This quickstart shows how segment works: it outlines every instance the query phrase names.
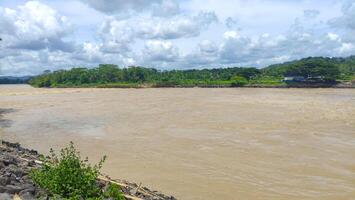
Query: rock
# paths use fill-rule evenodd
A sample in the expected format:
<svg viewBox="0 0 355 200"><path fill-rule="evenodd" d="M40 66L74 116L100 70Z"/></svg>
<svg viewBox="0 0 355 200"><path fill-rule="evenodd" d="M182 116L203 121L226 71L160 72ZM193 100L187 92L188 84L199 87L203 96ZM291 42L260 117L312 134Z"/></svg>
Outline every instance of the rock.
<svg viewBox="0 0 355 200"><path fill-rule="evenodd" d="M20 192L23 188L20 186L11 185L7 185L6 187L5 185L5 189L6 193L15 194Z"/></svg>
<svg viewBox="0 0 355 200"><path fill-rule="evenodd" d="M30 179L29 175L24 175L22 178L23 181L28 183L32 183L31 179Z"/></svg>
<svg viewBox="0 0 355 200"><path fill-rule="evenodd" d="M25 193L20 194L22 193L19 194L21 199L22 200L32 200L36 198L34 197L33 193L27 192L23 192Z"/></svg>
<svg viewBox="0 0 355 200"><path fill-rule="evenodd" d="M37 188L36 187L35 196L38 197L34 199L50 199L48 198L44 198L48 196L48 194L45 190Z"/></svg>
<svg viewBox="0 0 355 200"><path fill-rule="evenodd" d="M6 171L3 173L3 176L10 177L11 175L11 173Z"/></svg>
<svg viewBox="0 0 355 200"><path fill-rule="evenodd" d="M8 184L10 181L11 180L7 177L0 177L0 185L4 186Z"/></svg>
<svg viewBox="0 0 355 200"><path fill-rule="evenodd" d="M15 175L17 176L15 177L19 177L23 176L24 172L25 174L24 170L23 170L20 168L19 168L13 164L11 164L6 168L8 168L7 170L11 173Z"/></svg>
<svg viewBox="0 0 355 200"><path fill-rule="evenodd" d="M132 195L136 195L137 191L137 189L132 189L128 192Z"/></svg>
<svg viewBox="0 0 355 200"><path fill-rule="evenodd" d="M36 165L35 161L31 160L33 161L30 161L26 164L30 167L34 167Z"/></svg>
<svg viewBox="0 0 355 200"><path fill-rule="evenodd" d="M38 152L35 150L29 150L29 153L33 155L38 155Z"/></svg>
<svg viewBox="0 0 355 200"><path fill-rule="evenodd" d="M1 159L0 164L0 169L6 168L5 167L5 165L3 161Z"/></svg>
<svg viewBox="0 0 355 200"><path fill-rule="evenodd" d="M6 193L0 193L0 199L3 200L12 200L12 196L10 194Z"/></svg>
<svg viewBox="0 0 355 200"><path fill-rule="evenodd" d="M18 143L14 143L3 141L2 140L2 144L4 144L9 147L11 147L15 149L19 149L20 148L20 144Z"/></svg>
<svg viewBox="0 0 355 200"><path fill-rule="evenodd" d="M0 186L0 193L5 193L6 191L6 190L5 186Z"/></svg>
<svg viewBox="0 0 355 200"><path fill-rule="evenodd" d="M35 194L34 193L36 189L34 185L30 184L25 184L22 186L23 190L19 193L21 195L23 193L30 192L31 194Z"/></svg>
<svg viewBox="0 0 355 200"><path fill-rule="evenodd" d="M11 165L9 164L13 164L16 165L17 163L15 158L10 156L6 156L2 161L5 165L6 166Z"/></svg>
<svg viewBox="0 0 355 200"><path fill-rule="evenodd" d="M11 184L17 184L15 183L19 182L19 178L14 174L10 174L9 179Z"/></svg>

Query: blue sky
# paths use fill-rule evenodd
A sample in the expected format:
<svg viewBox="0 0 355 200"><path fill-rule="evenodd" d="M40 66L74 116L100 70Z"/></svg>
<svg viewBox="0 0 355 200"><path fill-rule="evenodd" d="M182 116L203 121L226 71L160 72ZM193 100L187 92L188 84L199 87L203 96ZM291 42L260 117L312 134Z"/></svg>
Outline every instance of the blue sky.
<svg viewBox="0 0 355 200"><path fill-rule="evenodd" d="M179 69L245 66L263 67L272 64L310 56L347 56L355 54L355 0L189 0L52 0L32 1L16 0L0 0L0 36L3 40L0 44L0 75L14 75L37 74L46 69L54 70L78 66L93 67L100 63L113 63L123 67L134 65L153 67L160 69Z"/></svg>

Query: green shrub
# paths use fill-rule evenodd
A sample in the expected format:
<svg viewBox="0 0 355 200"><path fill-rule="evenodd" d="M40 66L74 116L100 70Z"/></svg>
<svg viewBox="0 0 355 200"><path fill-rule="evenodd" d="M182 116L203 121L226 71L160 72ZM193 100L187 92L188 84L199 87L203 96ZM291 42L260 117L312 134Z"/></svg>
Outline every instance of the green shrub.
<svg viewBox="0 0 355 200"><path fill-rule="evenodd" d="M107 191L103 191L98 185L97 180L100 170L107 156L103 157L98 164L92 166L88 163L88 159L82 160L79 153L75 148L73 142L70 142L69 146L60 151L60 154L59 158L51 148L50 154L47 158L43 159L43 165L41 168L33 170L30 175L34 182L54 196L59 196L63 198L76 200L77 199L102 199L106 197L112 197L117 200L123 199L118 186L115 187L111 185L108 187Z"/></svg>
<svg viewBox="0 0 355 200"><path fill-rule="evenodd" d="M246 78L240 76L236 76L232 78L231 79L232 83L231 84L232 87L241 87L247 84L248 82Z"/></svg>
<svg viewBox="0 0 355 200"><path fill-rule="evenodd" d="M107 198L112 198L114 200L123 200L122 194L120 190L120 187L117 185L110 183L103 194L104 197Z"/></svg>

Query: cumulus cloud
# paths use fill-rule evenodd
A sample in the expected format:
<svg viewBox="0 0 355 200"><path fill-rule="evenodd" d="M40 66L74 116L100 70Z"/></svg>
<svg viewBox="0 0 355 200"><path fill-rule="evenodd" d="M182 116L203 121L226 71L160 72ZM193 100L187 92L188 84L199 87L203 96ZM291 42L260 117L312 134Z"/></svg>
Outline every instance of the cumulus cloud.
<svg viewBox="0 0 355 200"><path fill-rule="evenodd" d="M317 17L320 13L320 11L313 9L306 9L308 10L304 10L304 17L306 18L313 19Z"/></svg>
<svg viewBox="0 0 355 200"><path fill-rule="evenodd" d="M219 55L219 48L216 43L209 40L203 40L198 44L196 49L195 51L184 56L182 60L183 60L183 66L187 67L187 68L203 66L208 67L212 65L216 62Z"/></svg>
<svg viewBox="0 0 355 200"><path fill-rule="evenodd" d="M153 10L152 14L155 16L161 16L163 17L176 15L180 13L180 7L178 3L172 0L165 0L160 4L154 4L153 6Z"/></svg>
<svg viewBox="0 0 355 200"><path fill-rule="evenodd" d="M235 31L228 31L223 34L225 39L220 48L220 61L223 63L249 63L264 66L271 61L280 60L277 58L286 59L296 59L311 56L347 56L355 53L353 44L342 41L342 37L335 33L321 31L321 28L316 27L306 28L301 22L297 21L290 28L288 32L284 34L263 34L256 36L248 36Z"/></svg>
<svg viewBox="0 0 355 200"><path fill-rule="evenodd" d="M8 8L0 7L0 36L2 39L0 46L0 74L10 74L14 75L29 74L36 74L46 68L51 68L65 62L67 65L74 62L69 59L70 55L76 51L76 44L68 39L73 32L73 27L68 18L60 14L52 8L44 4L37 1L29 1L24 4L12 9Z"/></svg>
<svg viewBox="0 0 355 200"><path fill-rule="evenodd" d="M329 22L333 27L340 28L344 28L348 29L355 30L355 0L347 0L344 4L342 8L342 11L343 15L334 19L330 20Z"/></svg>
<svg viewBox="0 0 355 200"><path fill-rule="evenodd" d="M323 3L318 3L287 1L231 1L227 0L215 1L190 0L186 1L168 0L111 0L82 0L76 1L77 12L67 12L66 7L72 5L72 0L61 4L45 1L29 1L10 8L0 7L0 37L4 39L0 44L0 73L7 74L35 74L47 69L53 70L75 66L94 66L101 63L114 63L122 66L137 65L168 69L175 68L194 68L236 66L261 66L311 56L346 56L355 54L355 0L343 0L343 5L329 9L330 0ZM96 19L88 25L87 21L81 19L89 18L87 10L96 14ZM80 12L80 8L86 8L85 12ZM335 12L328 13L327 9ZM59 5L66 5L62 9ZM292 11L285 9L292 7ZM257 18L261 20L251 20Z"/></svg>
<svg viewBox="0 0 355 200"><path fill-rule="evenodd" d="M194 37L198 36L202 30L206 29L211 24L218 21L216 15L212 12L201 12L197 15L193 16L180 15L169 18L165 18L148 16L142 15L126 19L111 17L107 18L101 27L99 33L105 40L114 41L117 43L123 42L125 43L130 42L136 38L143 39L172 39Z"/></svg>
<svg viewBox="0 0 355 200"><path fill-rule="evenodd" d="M233 17L229 17L225 20L225 24L227 28L232 29L236 29L238 25L238 21L237 20L232 18Z"/></svg>
<svg viewBox="0 0 355 200"><path fill-rule="evenodd" d="M20 6L16 9L0 8L0 27L1 25L0 33L4 40L5 45L9 48L20 49L38 50L46 48L52 50L73 51L73 47L72 43L67 42L63 39L73 31L72 26L67 18L58 14L55 10L43 4L36 1L30 1L22 6Z"/></svg>
<svg viewBox="0 0 355 200"><path fill-rule="evenodd" d="M198 37L202 31L208 28L212 23L216 23L218 20L213 12L201 12L193 16L181 15L177 15L166 18L152 16L140 15L130 18L111 17L107 17L100 27L98 31L102 45L100 47L103 52L108 53L113 53L126 54L132 52L132 45L138 40L172 40L182 38L187 38Z"/></svg>
<svg viewBox="0 0 355 200"><path fill-rule="evenodd" d="M145 60L149 61L158 62L172 62L177 61L178 56L179 58L179 53L177 47L174 46L171 42L167 41L154 40L150 40L145 43L145 47L143 51L143 54L145 58Z"/></svg>
<svg viewBox="0 0 355 200"><path fill-rule="evenodd" d="M93 8L99 11L107 13L115 13L127 10L137 10L139 11L147 8L153 6L151 5L157 4L163 2L160 0L83 0L81 1L87 4Z"/></svg>
<svg viewBox="0 0 355 200"><path fill-rule="evenodd" d="M209 40L204 40L199 43L198 48L199 52L203 53L204 54L212 54L216 53L218 49L217 45L213 42Z"/></svg>

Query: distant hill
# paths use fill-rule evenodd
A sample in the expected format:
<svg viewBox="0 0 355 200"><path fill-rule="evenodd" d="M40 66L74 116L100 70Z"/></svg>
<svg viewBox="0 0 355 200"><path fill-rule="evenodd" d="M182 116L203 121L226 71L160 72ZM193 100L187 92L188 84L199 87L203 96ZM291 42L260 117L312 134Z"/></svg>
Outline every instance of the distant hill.
<svg viewBox="0 0 355 200"><path fill-rule="evenodd" d="M355 56L350 56L348 57L335 57L331 58L327 57L310 57L284 63L271 65L265 68L261 69L264 74L271 76L278 76L280 77L284 75L291 68L295 66L300 66L305 63L323 63L331 65L335 65L339 70L341 75L355 75Z"/></svg>
<svg viewBox="0 0 355 200"><path fill-rule="evenodd" d="M28 81L33 77L31 76L24 76L20 77L8 76L0 76L0 84L21 84L28 83Z"/></svg>

